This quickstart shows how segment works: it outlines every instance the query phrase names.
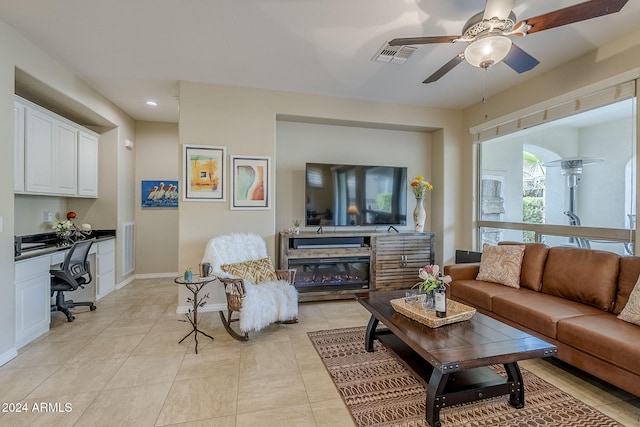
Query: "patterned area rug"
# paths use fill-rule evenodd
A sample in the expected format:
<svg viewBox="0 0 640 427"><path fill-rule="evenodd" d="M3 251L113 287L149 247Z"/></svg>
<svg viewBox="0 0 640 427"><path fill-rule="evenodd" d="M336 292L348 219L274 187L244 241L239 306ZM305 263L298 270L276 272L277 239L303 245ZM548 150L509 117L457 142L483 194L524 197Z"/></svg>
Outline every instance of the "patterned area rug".
<svg viewBox="0 0 640 427"><path fill-rule="evenodd" d="M350 411L357 426L428 426L425 420L425 388L379 341L375 340L375 351L369 354L364 348L364 327L313 332L308 334ZM533 374L521 368L525 386L525 408L518 410L509 405L505 396L454 406L440 411L440 418L443 427L466 426L470 427L483 426L563 426L622 426L617 422ZM494 366L497 372L504 374L502 366Z"/></svg>

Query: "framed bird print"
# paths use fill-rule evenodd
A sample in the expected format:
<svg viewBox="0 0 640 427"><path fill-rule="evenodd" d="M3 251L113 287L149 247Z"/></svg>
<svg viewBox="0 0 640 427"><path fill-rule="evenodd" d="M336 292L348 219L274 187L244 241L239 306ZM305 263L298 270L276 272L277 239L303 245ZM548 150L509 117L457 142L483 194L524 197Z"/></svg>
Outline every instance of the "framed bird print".
<svg viewBox="0 0 640 427"><path fill-rule="evenodd" d="M178 181L166 180L141 180L141 207L178 207L179 193Z"/></svg>

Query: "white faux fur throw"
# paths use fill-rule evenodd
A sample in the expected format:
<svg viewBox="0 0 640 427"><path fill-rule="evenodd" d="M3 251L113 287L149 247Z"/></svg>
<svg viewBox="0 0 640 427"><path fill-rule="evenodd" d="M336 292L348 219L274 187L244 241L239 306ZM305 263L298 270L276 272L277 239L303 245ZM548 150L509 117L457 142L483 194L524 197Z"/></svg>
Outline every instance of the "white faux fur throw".
<svg viewBox="0 0 640 427"><path fill-rule="evenodd" d="M297 317L298 313L298 296L297 291L294 286L283 280L265 282L256 285L245 283L245 295L243 299L240 315L239 327L241 331L248 332L253 330L259 331L273 322L290 320Z"/></svg>
<svg viewBox="0 0 640 427"><path fill-rule="evenodd" d="M254 284L244 282L245 288L239 324L240 330L244 332L259 331L273 322L290 320L298 316L298 293L294 286L283 280L278 280ZM256 234L229 234L213 238L207 244L202 262L210 262L215 275L221 277L234 277L221 270L220 266L224 264L231 264L251 260L256 260L269 257L263 237Z"/></svg>

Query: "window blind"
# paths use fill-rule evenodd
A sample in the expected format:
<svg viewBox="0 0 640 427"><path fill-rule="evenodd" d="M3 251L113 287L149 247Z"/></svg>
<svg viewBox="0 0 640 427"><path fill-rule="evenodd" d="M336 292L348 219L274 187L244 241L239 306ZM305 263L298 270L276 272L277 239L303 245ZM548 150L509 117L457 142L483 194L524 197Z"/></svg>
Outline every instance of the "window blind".
<svg viewBox="0 0 640 427"><path fill-rule="evenodd" d="M478 142L484 141L559 119L634 97L636 90L636 83L634 79L617 85L588 94L527 114L523 116L500 123L472 133L473 141Z"/></svg>

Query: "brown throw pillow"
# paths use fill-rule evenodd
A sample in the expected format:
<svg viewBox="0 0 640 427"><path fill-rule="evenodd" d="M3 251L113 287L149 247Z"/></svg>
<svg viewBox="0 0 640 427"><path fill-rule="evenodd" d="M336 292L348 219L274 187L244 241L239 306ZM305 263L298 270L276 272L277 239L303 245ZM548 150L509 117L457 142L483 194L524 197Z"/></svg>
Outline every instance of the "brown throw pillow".
<svg viewBox="0 0 640 427"><path fill-rule="evenodd" d="M618 316L618 318L627 322L635 324L640 326L640 276L633 290L630 295L628 300L625 306L621 312Z"/></svg>
<svg viewBox="0 0 640 427"><path fill-rule="evenodd" d="M515 288L520 288L520 278L521 268L525 247L524 245L513 245L495 246L484 244L479 271L476 279L500 284Z"/></svg>
<svg viewBox="0 0 640 427"><path fill-rule="evenodd" d="M270 259L269 257L256 260L251 260L243 262L230 264L224 264L220 266L221 270L234 276L242 279L249 283L256 284L267 281L277 280L276 274Z"/></svg>

